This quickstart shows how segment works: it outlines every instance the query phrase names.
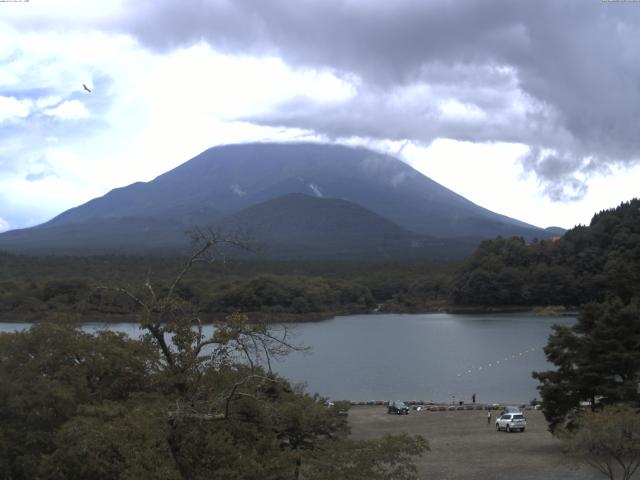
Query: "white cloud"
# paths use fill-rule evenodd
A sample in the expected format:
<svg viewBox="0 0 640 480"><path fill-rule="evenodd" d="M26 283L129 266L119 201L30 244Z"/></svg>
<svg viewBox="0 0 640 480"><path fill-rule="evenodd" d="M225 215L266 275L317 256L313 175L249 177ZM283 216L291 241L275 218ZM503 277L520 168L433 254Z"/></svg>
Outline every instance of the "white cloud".
<svg viewBox="0 0 640 480"><path fill-rule="evenodd" d="M174 51L161 57L155 56L151 58L146 72L134 88L140 99L154 115L171 113L176 114L209 114L221 119L232 120L269 111L283 101L301 96L308 96L323 102L332 102L346 99L354 94L351 84L328 71L304 70L293 70L276 57L261 58L225 55L212 50L207 44L197 44L190 47Z"/></svg>
<svg viewBox="0 0 640 480"><path fill-rule="evenodd" d="M10 229L10 225L9 222L8 222L1 217L0 218L0 232L2 232L6 231Z"/></svg>
<svg viewBox="0 0 640 480"><path fill-rule="evenodd" d="M0 123L9 120L16 118L24 118L28 116L32 108L32 102L28 100L19 100L12 96L13 97L0 96Z"/></svg>
<svg viewBox="0 0 640 480"><path fill-rule="evenodd" d="M44 109L59 104L62 100L63 99L59 96L46 96L48 97L43 97L36 100L36 107L40 109Z"/></svg>
<svg viewBox="0 0 640 480"><path fill-rule="evenodd" d="M66 101L55 107L44 110L44 113L49 116L56 117L63 120L77 120L89 118L90 114L83 103L77 100L72 100L70 101Z"/></svg>
<svg viewBox="0 0 640 480"><path fill-rule="evenodd" d="M439 139L426 148L410 144L403 149L403 156L410 165L444 186L485 208L541 227L556 226L570 228L578 224L588 224L594 213L603 209L611 208L638 195L638 186L640 182L640 166L626 169L619 166L608 174L603 173L595 174L590 180L589 190L580 202L555 202L540 192L540 187L537 178L525 172L519 158L528 152L528 147L522 144L461 142L448 139ZM393 150L393 145L388 145L389 152Z"/></svg>
<svg viewBox="0 0 640 480"><path fill-rule="evenodd" d="M444 119L478 121L486 120L486 115L484 111L475 104L468 102L462 102L455 99L448 99L448 100L441 102L439 106L440 111Z"/></svg>
<svg viewBox="0 0 640 480"><path fill-rule="evenodd" d="M19 228L42 222L73 206L84 202L88 199L98 196L102 193L89 185L83 185L71 177L63 178L59 176L49 176L36 181L30 181L25 178L12 177L0 179L0 189L5 199L3 207L14 211L3 212L3 217L10 223L12 228ZM21 212L22 218L12 218L14 212Z"/></svg>
<svg viewBox="0 0 640 480"><path fill-rule="evenodd" d="M123 0L102 0L98 2L88 2L84 0L49 0L44 2L32 1L27 5L23 4L27 2L6 2L2 11L4 19L16 25L31 25L35 24L56 25L59 29L64 29L70 26L82 27L90 23L95 25L106 24L118 15L122 14L127 6Z"/></svg>

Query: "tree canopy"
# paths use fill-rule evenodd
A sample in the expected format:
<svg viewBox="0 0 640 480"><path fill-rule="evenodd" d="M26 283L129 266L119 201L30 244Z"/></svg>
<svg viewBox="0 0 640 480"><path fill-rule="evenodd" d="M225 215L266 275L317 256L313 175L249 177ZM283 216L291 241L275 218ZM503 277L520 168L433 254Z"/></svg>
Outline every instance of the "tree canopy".
<svg viewBox="0 0 640 480"><path fill-rule="evenodd" d="M543 401L543 411L552 430L568 421L578 411L581 402L588 402L593 409L599 404L611 404L623 402L640 405L640 300L635 298L627 304L616 297L600 303L591 303L584 306L576 324L570 327L556 325L545 349L547 359L556 366L555 370L532 373L541 382L539 388Z"/></svg>
<svg viewBox="0 0 640 480"><path fill-rule="evenodd" d="M334 479L336 474L352 479L417 478L412 458L429 448L422 436L392 436L365 442L350 440L346 414L349 406L337 401L331 408L317 395L312 396L271 371L270 358L300 347L289 343L286 329L277 332L267 324L247 322L247 316L236 312L217 325L211 337L204 335L196 304L180 292L181 282L193 265L218 243L208 240L187 262L172 282L161 286L147 279L136 288L119 289L136 306L143 335L137 340L113 332L85 333L73 324L42 322L23 332L0 334L0 478L10 480L43 479L270 479L297 478Z"/></svg>
<svg viewBox="0 0 640 480"><path fill-rule="evenodd" d="M223 320L226 315L238 311L245 313L252 319L268 319L280 321L311 320L345 314L369 312L379 304L386 303L389 311L423 311L433 308L434 302L439 305L447 300L449 276L453 266L427 263L378 262L259 261L228 260L215 265L194 265L175 293L179 296L197 305L202 317ZM130 319L137 313L138 304L114 289L96 288L100 286L135 286L148 272L153 283L161 287L162 280L170 279L176 269L180 268L182 258L104 256L82 257L33 257L0 253L0 312L8 318L38 321L60 315L72 315L79 319L89 316L111 320L116 317Z"/></svg>
<svg viewBox="0 0 640 480"><path fill-rule="evenodd" d="M634 199L615 208L598 213L593 218L589 226L578 226L568 231L560 238L528 243L517 237L487 240L464 262L453 277L451 290L453 304L490 306L509 305L559 305L578 306L589 302L602 301L609 295L617 296L626 302L640 293L640 199Z"/></svg>

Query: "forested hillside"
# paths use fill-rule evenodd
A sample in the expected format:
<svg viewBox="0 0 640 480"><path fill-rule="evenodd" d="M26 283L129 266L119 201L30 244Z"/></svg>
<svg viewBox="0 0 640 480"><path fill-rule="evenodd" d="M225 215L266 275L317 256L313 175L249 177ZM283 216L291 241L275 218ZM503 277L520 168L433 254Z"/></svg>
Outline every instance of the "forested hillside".
<svg viewBox="0 0 640 480"><path fill-rule="evenodd" d="M500 238L483 242L473 255L467 259L455 275L451 287L451 298L454 304L491 306L506 305L570 305L577 306L590 301L599 301L612 294L626 302L640 291L640 199L634 199L614 209L603 211L594 216L589 226L578 226L570 230L561 238L526 243L522 238Z"/></svg>
<svg viewBox="0 0 640 480"><path fill-rule="evenodd" d="M221 261L195 266L176 293L198 306L201 315L218 318L235 311L247 313L251 319L269 318L278 321L328 318L336 314L369 312L381 304L383 309L391 311L423 311L441 307L446 303L448 282L455 265L433 264L428 262L400 263L301 261L251 261ZM4 321L33 320L62 316L84 319L99 319L106 316L134 317L136 306L132 299L116 291L116 287L139 284L149 278L152 284L159 284L176 275L184 258L109 256L79 257L45 256L40 257L0 254L0 313Z"/></svg>
<svg viewBox="0 0 640 480"><path fill-rule="evenodd" d="M287 261L220 261L195 267L178 293L198 305L202 314L214 317L236 311L248 313L250 317L295 320L326 318L339 313L369 312L378 306L387 312L421 312L473 306L493 308L546 306L551 305L578 306L590 301L600 301L612 294L627 302L640 289L640 200L636 199L595 215L590 225L575 227L560 238L528 242L519 237L501 238L485 241L463 264L422 262ZM63 314L96 317L103 315L133 315L135 303L109 287L138 283L147 278L160 282L175 275L183 259L178 257L91 256L87 257L44 256L40 257L0 254L0 312L6 320L37 319Z"/></svg>

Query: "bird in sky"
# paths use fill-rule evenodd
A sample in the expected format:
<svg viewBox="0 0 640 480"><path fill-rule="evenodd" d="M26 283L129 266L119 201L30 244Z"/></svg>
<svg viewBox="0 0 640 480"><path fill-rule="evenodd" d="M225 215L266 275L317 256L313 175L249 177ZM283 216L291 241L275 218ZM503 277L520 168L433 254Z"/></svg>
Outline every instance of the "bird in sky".
<svg viewBox="0 0 640 480"><path fill-rule="evenodd" d="M88 88L85 84L82 84L84 90L85 90L89 93L93 92L92 91L92 90Z"/></svg>

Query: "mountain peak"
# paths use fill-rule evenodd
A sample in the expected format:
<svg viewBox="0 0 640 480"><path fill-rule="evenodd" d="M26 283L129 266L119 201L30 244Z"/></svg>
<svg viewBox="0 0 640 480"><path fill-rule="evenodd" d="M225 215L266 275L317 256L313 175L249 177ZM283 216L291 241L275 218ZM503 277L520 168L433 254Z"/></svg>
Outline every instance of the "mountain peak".
<svg viewBox="0 0 640 480"><path fill-rule="evenodd" d="M194 158L146 183L140 182L118 189L65 212L43 225L22 231L21 235L29 236L31 244L38 244L36 232L77 231L97 225L118 225L124 234L124 224L135 224L135 219L150 219L173 233L174 243L178 230L192 224L228 224L242 215L257 222L257 211L272 211L282 201L299 216L312 218L325 210L338 218L334 224L325 218L322 223L330 230L339 228L340 218L350 215L364 222L360 228L369 232L375 231L365 226L374 223L388 232L396 228L396 234L401 236L406 234L445 238L472 238L479 239L515 235L531 238L547 238L553 233L489 211L436 183L397 158L359 147L313 143L251 143L219 146L208 149ZM0 235L0 247L10 248L17 235ZM118 244L126 249L127 240L126 234ZM321 235L309 222L307 229ZM266 216L260 224L274 220ZM110 239L114 232L104 232Z"/></svg>

